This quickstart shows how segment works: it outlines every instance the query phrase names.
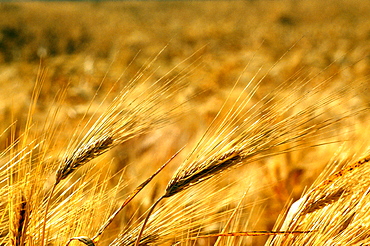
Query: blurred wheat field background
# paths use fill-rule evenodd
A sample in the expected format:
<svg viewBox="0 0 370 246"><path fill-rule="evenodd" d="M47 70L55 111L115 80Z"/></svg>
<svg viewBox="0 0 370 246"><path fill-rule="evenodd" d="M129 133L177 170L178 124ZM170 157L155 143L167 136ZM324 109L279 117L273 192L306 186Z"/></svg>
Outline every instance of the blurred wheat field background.
<svg viewBox="0 0 370 246"><path fill-rule="evenodd" d="M370 3L366 1L226 1L70 2L0 3L0 172L1 178L0 245L134 245L148 209L159 200L144 229L139 245L370 245L368 142L370 51ZM102 227L138 186L170 159L168 165L117 214L108 227Z"/></svg>

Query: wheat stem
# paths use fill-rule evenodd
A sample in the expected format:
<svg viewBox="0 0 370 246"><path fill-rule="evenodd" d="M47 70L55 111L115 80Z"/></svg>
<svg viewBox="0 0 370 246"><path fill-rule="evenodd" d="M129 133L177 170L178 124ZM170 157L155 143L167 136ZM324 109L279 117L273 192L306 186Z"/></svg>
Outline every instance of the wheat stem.
<svg viewBox="0 0 370 246"><path fill-rule="evenodd" d="M148 211L147 216L146 216L142 226L138 235L137 239L135 243L135 246L139 246L140 245L140 241L146 225L152 212L153 212L155 208L159 203L159 202L165 198L165 196L163 196L159 198L151 207Z"/></svg>
<svg viewBox="0 0 370 246"><path fill-rule="evenodd" d="M96 234L92 238L93 241L97 242L104 231L111 223L118 214L135 196L159 173L185 148L185 146L179 150L165 163L153 174L146 180L142 183L127 197L123 203L108 219L100 228Z"/></svg>
<svg viewBox="0 0 370 246"><path fill-rule="evenodd" d="M42 223L41 240L41 246L44 246L45 244L45 240L46 228L48 212L50 207L52 197L54 193L55 189L57 185L56 181L53 185L47 200L45 209L44 214L44 218Z"/></svg>

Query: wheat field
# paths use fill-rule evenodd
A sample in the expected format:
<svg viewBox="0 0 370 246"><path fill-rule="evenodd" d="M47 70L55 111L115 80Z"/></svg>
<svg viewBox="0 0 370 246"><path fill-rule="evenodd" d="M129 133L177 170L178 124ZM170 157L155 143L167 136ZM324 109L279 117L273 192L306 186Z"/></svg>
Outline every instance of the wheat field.
<svg viewBox="0 0 370 246"><path fill-rule="evenodd" d="M195 245L370 245L369 148L370 22L370 2L358 0L320 1L316 0L290 1L209 1L39 2L9 2L0 4L0 181L0 245L56 246Z"/></svg>

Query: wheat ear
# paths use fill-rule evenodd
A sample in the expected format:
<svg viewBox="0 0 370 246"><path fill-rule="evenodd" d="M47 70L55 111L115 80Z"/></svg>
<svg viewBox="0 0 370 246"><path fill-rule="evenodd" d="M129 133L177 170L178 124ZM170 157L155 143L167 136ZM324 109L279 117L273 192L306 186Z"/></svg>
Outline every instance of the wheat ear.
<svg viewBox="0 0 370 246"><path fill-rule="evenodd" d="M271 110L265 117L250 125L246 123L254 120L256 116L254 112L249 111L243 112L247 102L254 93L253 91L247 99L237 106L238 99L233 108L228 112L226 117L215 131L208 141L201 140L193 151L188 159L183 163L167 185L165 194L158 199L150 209L136 241L135 246L140 245L140 238L145 228L146 223L155 206L162 200L173 196L189 188L213 177L217 177L220 173L243 164L249 163L269 155L274 155L290 151L292 151L291 147L280 150L276 147L284 147L287 143L299 145L299 140L319 135L320 132L325 132L325 129L348 116L342 117L338 119L327 119L317 123L313 123L318 117L312 115L315 111L333 102L337 95L335 93L324 99L291 116L281 120L280 107L276 113ZM203 143L206 147L202 150L198 150L197 146L203 146ZM236 117L247 117L239 122ZM293 102L293 105L300 103L303 99ZM291 106L284 110L290 110ZM190 161L191 156L194 160ZM252 89L254 92L257 88Z"/></svg>
<svg viewBox="0 0 370 246"><path fill-rule="evenodd" d="M57 185L63 180L70 176L75 170L118 145L140 135L168 124L178 112L177 111L181 105L171 106L170 109L166 108L166 104L171 103L177 91L182 88L181 81L184 75L183 72L169 80L165 78L171 71L148 86L144 85L151 77L143 78L144 72L152 65L153 60L146 68L139 72L135 78L124 88L108 107L104 114L99 117L85 135L79 140L71 142L56 172L56 176L55 181L49 193L46 205L42 233L41 240L43 246L44 242L47 216L50 205L51 198L54 194ZM140 79L144 80L143 84L137 84ZM161 51L154 60L157 58Z"/></svg>
<svg viewBox="0 0 370 246"><path fill-rule="evenodd" d="M293 243L315 246L330 242L334 245L367 245L370 241L370 236L363 227L370 221L369 206L369 185L368 178L369 172L366 164L370 162L369 154L358 160L336 172L304 194L301 199L295 202L288 211L284 222L280 229L285 230L305 230L309 228L318 232L311 235L298 235L294 237L277 236L270 239L266 245L290 245Z"/></svg>
<svg viewBox="0 0 370 246"><path fill-rule="evenodd" d="M161 77L153 82L150 81L153 72L149 71L154 62L167 47L166 45L140 72L125 86L109 105L105 111L81 139L71 143L63 159L57 172L56 183L66 178L78 168L116 146L138 136L162 127L174 120L181 113L183 113L185 103L173 103L177 93L185 87L183 80L191 71L186 71L197 62L197 60L186 66L177 74L169 79L167 77L177 68L194 57L201 49L195 52L186 59L181 62ZM150 75L145 77L146 72Z"/></svg>

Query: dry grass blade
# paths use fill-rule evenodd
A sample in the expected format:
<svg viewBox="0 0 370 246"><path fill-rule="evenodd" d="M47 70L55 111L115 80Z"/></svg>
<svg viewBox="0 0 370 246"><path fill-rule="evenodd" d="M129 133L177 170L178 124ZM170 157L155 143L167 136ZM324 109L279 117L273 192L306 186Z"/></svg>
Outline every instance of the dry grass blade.
<svg viewBox="0 0 370 246"><path fill-rule="evenodd" d="M138 234L137 239L135 243L135 246L139 246L141 244L142 238L143 233L145 229L145 227L148 221L150 216L154 210L157 205L165 198L167 197L163 196L159 198L153 203L153 204L148 211L146 216L144 220L141 228ZM144 239L145 241L145 238Z"/></svg>

